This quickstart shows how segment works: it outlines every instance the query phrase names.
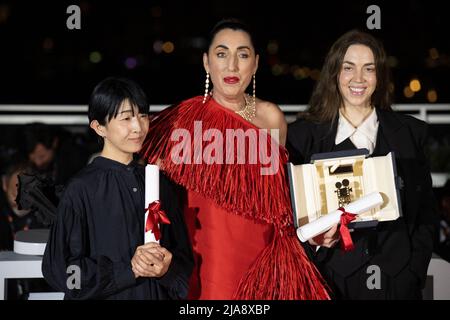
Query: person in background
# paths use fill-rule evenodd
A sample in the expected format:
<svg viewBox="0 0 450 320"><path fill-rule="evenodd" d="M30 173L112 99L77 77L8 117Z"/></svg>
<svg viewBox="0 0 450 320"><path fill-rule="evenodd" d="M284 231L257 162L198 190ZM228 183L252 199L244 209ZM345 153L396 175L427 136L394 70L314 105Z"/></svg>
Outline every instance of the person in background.
<svg viewBox="0 0 450 320"><path fill-rule="evenodd" d="M44 228L44 226L39 220L34 213L29 210L20 210L16 201L18 190L18 174L30 171L30 165L26 160L19 156L14 156L5 167L2 177L2 188L4 197L2 197L0 204L0 250L13 251L14 247L14 242L15 236L18 232L33 229ZM28 293L39 291L49 291L49 288L43 279L9 279L7 297L10 300L26 299Z"/></svg>
<svg viewBox="0 0 450 320"><path fill-rule="evenodd" d="M29 163L24 160L14 159L6 168L4 173L2 176L2 189L5 195L3 203L1 207L1 214L8 223L9 227L9 237L5 234L1 236L11 240L3 240L7 243L10 243L3 249L12 250L12 241L16 233L23 230L27 230L37 228L41 228L42 224L38 222L36 216L30 213L29 210L20 210L16 201L18 189L18 175L30 169Z"/></svg>
<svg viewBox="0 0 450 320"><path fill-rule="evenodd" d="M53 180L56 185L63 185L82 168L87 164L88 155L84 145L79 144L69 132L57 126L52 126L41 123L33 123L25 126L23 137L25 152L30 162L35 170L40 173L45 173Z"/></svg>

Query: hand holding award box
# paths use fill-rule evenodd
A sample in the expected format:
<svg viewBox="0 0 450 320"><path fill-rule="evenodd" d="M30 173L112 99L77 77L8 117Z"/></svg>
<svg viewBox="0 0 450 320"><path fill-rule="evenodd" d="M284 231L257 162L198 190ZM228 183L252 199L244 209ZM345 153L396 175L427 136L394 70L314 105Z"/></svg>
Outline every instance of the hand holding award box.
<svg viewBox="0 0 450 320"><path fill-rule="evenodd" d="M340 209L335 211L327 214L309 223L297 228L297 235L300 240L304 242L320 234L325 232L330 229L333 225L338 224L343 213ZM379 192L374 192L370 194L362 197L355 201L350 203L344 207L345 211L354 214L359 214L367 211L383 204L383 198Z"/></svg>

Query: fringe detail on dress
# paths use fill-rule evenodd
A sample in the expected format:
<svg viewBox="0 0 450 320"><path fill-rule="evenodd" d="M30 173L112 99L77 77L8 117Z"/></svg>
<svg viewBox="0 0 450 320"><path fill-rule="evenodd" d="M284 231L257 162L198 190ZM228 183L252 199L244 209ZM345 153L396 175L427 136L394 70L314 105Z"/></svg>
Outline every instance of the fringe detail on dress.
<svg viewBox="0 0 450 320"><path fill-rule="evenodd" d="M265 248L253 264L247 273L241 280L233 299L244 300L329 300L328 288L324 280L314 265L307 257L304 250L296 236L291 234L282 234L277 233L270 245Z"/></svg>
<svg viewBox="0 0 450 320"><path fill-rule="evenodd" d="M244 133L251 129L258 134L258 128L247 122L238 115L219 106L211 97L204 105L200 96L185 101L175 107L171 107L163 111L151 122L149 133L140 154L151 163L157 163L169 178L188 189L195 191L211 199L218 205L226 210L242 216L283 227L292 223L292 216L286 172L287 151L267 135L261 143L266 144L267 148L266 156L270 156L272 142L278 153L278 173L271 175L261 175L261 169L269 166L260 164L260 138L257 134L257 140L250 143L246 137L244 164L238 164L237 147L235 142L234 155L230 164L226 163L226 157L231 155L226 153L226 137L225 133L227 129L237 130L242 129ZM194 128L194 121L201 121L201 134L210 129L216 129L223 135L223 162L219 164L208 162L218 155L204 151L209 146L209 151L216 140L199 142L206 139L195 135ZM172 153L179 155L174 147L180 150L183 143L186 148L190 148L191 154L187 158L191 163L175 163L172 159ZM256 164L250 164L250 157L256 155L249 152L251 146L255 147L255 142L257 147ZM191 140L178 138L174 134L183 134L183 128L190 136Z"/></svg>
<svg viewBox="0 0 450 320"><path fill-rule="evenodd" d="M211 98L202 104L203 96L198 96L164 110L151 122L149 132L140 154L150 163L157 163L170 179L190 190L197 192L212 200L219 206L226 210L245 217L273 224L276 230L283 230L283 234L276 232L271 243L264 249L241 280L235 295L236 299L329 299L323 278L308 258L295 234L286 171L286 166L288 155L286 150L271 138L269 134L249 143L246 137L244 164L238 164L235 144L234 157L228 158L234 161L226 163L226 129L242 129L245 133L249 128L258 132L258 128L244 120L232 111L221 106ZM217 137L213 139L195 135L195 121L201 121L201 134L210 129L215 129L225 136L223 142L223 162L218 164L208 161L218 156L215 152L205 156L202 152L216 141ZM260 163L260 140L267 145L266 156L271 156L272 143L278 152L278 173L271 175L261 175L261 169L267 167ZM174 148L182 149L181 146L190 147L191 154L185 158L191 162L177 163L172 159ZM250 163L249 147L257 145L256 156L257 160L255 164ZM190 140L179 136L190 135Z"/></svg>

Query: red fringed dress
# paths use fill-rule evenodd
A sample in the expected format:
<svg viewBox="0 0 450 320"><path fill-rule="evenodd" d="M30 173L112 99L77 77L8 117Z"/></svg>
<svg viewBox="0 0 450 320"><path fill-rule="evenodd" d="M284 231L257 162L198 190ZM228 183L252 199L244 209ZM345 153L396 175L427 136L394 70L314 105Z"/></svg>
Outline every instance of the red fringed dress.
<svg viewBox="0 0 450 320"><path fill-rule="evenodd" d="M188 201L185 216L195 256L196 266L191 279L190 299L329 299L326 285L314 265L310 262L296 236L292 221L292 215L286 173L287 151L261 130L210 98L203 104L203 96L198 96L162 111L151 123L149 132L141 153L149 163L158 163L160 167L172 180L186 188L188 192ZM271 156L276 155L275 174L261 174L263 170L271 165L262 155ZM244 152L237 141L229 138L231 133L246 134Z"/></svg>

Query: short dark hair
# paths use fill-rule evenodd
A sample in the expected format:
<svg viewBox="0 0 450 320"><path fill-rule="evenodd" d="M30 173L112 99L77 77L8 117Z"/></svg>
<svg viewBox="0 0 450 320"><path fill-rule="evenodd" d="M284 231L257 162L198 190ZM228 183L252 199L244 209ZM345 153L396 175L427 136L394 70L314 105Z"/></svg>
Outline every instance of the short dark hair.
<svg viewBox="0 0 450 320"><path fill-rule="evenodd" d="M234 18L227 18L219 21L212 29L209 34L207 45L207 51L208 51L217 33L225 29L229 29L237 31L242 31L248 34L252 45L256 53L260 52L259 51L256 45L255 39L249 26L244 22L238 19Z"/></svg>
<svg viewBox="0 0 450 320"><path fill-rule="evenodd" d="M97 120L101 125L105 125L109 121L117 116L122 103L127 99L131 105L139 110L139 113L145 114L149 114L149 106L146 95L140 86L135 82L129 79L113 77L109 77L100 82L94 89L90 97L88 113L89 121Z"/></svg>

